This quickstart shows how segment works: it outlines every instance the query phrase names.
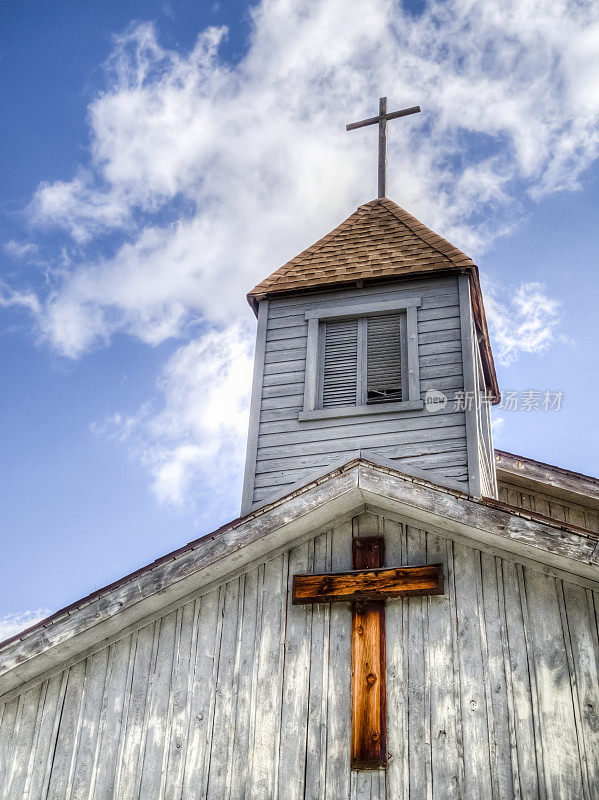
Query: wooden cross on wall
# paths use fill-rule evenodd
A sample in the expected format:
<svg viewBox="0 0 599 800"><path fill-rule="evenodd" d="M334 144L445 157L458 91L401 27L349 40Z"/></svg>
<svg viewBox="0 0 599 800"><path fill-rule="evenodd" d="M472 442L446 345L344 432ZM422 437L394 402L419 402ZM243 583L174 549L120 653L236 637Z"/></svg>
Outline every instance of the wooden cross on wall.
<svg viewBox="0 0 599 800"><path fill-rule="evenodd" d="M419 106L412 107L394 112L387 112L387 97L382 97L379 101L379 114L378 116L345 125L348 131L378 123L379 128L378 147L378 198L386 197L386 181L387 159L386 142L387 144L387 124L388 120L399 118L417 113L421 110Z"/></svg>
<svg viewBox="0 0 599 800"><path fill-rule="evenodd" d="M385 598L436 595L445 593L442 564L388 568L384 568L384 537L368 537L352 539L352 571L320 574L298 574L293 576L292 604L306 604L350 601L352 605L351 664L352 731L351 736L351 766L355 769L381 769L387 764L386 709Z"/></svg>

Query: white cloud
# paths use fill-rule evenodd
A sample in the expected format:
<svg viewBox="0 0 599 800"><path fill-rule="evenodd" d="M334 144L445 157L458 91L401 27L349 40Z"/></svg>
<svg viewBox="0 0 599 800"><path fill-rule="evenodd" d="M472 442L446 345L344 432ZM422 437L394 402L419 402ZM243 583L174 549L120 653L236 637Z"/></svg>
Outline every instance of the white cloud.
<svg viewBox="0 0 599 800"><path fill-rule="evenodd" d="M488 285L485 297L485 304L495 357L504 365L510 365L520 353L539 354L545 352L555 339L557 326L560 320L560 303L548 296L542 284L534 282L527 282L514 289L509 300L500 300L496 289Z"/></svg>
<svg viewBox="0 0 599 800"><path fill-rule="evenodd" d="M496 416L492 420L491 424L494 437L499 436L503 432L505 425L505 417L501 417Z"/></svg>
<svg viewBox="0 0 599 800"><path fill-rule="evenodd" d="M341 0L295 3L288 0L265 0L253 11L253 28L246 56L234 67L218 57L226 29L211 27L201 33L193 50L186 54L163 48L151 23L137 24L116 39L107 70L107 88L90 105L91 160L69 180L40 185L30 210L36 224L62 226L76 245L74 266L59 278L41 313L41 329L59 350L74 357L121 329L152 344L183 333L191 317L217 323L232 313L240 315L246 289L374 194L375 136L372 129L345 133L344 122L373 112L379 91L387 91L393 104L421 102L425 113L392 125L389 194L466 250L478 252L517 219L516 188L538 196L555 189L575 187L581 173L598 153L599 94L583 79L599 67L599 23L597 6L493 0L432 2L420 18L405 13L399 3L363 0L349 5ZM115 232L123 237L105 248L102 258L79 247ZM230 291L215 303L214 288L225 275Z"/></svg>
<svg viewBox="0 0 599 800"><path fill-rule="evenodd" d="M25 308L34 314L39 315L41 311L41 305L35 293L31 291L26 292L11 289L0 282L0 308L17 307Z"/></svg>
<svg viewBox="0 0 599 800"><path fill-rule="evenodd" d="M18 259L27 259L36 256L38 253L38 249L37 245L31 242L21 242L14 240L9 240L4 245L4 250L11 256Z"/></svg>
<svg viewBox="0 0 599 800"><path fill-rule="evenodd" d="M247 421L253 359L253 338L248 329L237 324L219 331L211 331L179 348L170 358L164 368L158 384L162 407L156 409L148 404L136 415L125 418L117 414L104 426L104 430L125 443L148 468L152 476L154 490L159 500L175 505L182 505L191 497L202 502L198 503L206 516L218 510L218 516L223 517L223 503L234 516L238 512L239 485L247 431Z"/></svg>
<svg viewBox="0 0 599 800"><path fill-rule="evenodd" d="M33 625L46 617L51 613L48 609L40 608L40 609L17 612L10 613L0 617L0 642L5 640Z"/></svg>
<svg viewBox="0 0 599 800"><path fill-rule="evenodd" d="M251 286L328 230L375 193L376 134L373 128L345 133L345 123L375 113L378 94L387 94L393 106L422 104L423 114L390 125L390 196L463 249L476 254L518 222L519 197L575 188L598 151L599 90L593 77L599 68L599 5L565 0L436 0L419 17L407 13L401 3L384 0L264 0L254 8L247 52L236 65L224 62L218 52L227 30L214 27L202 31L190 53L163 48L152 23L136 24L115 39L105 88L89 106L90 161L74 170L74 178L40 185L30 205L30 218L39 231L51 226L66 233L54 265L49 265L48 289L36 302L26 290L4 301L29 306L44 336L60 352L74 359L123 331L153 346L169 338L187 339L200 323L202 335L180 350L164 369L162 412L146 412L122 423L151 471L159 497L181 500L222 434L226 453L232 433L217 420L212 425L177 421L179 390L201 419L203 404L212 401L177 368L178 359L204 359L218 339L239 355L236 336L221 333L237 321L250 319L244 296ZM489 297L489 314L500 361L509 362L520 352L543 352L555 334L556 306L539 288L526 284L508 304Z"/></svg>

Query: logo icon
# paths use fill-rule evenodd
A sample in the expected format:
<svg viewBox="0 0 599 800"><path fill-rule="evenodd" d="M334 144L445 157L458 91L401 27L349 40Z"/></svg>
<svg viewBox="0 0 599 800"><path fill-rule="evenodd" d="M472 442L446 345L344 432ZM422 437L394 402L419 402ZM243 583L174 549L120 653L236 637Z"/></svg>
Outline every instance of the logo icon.
<svg viewBox="0 0 599 800"><path fill-rule="evenodd" d="M431 413L442 411L446 406L448 402L448 399L444 393L438 390L431 389L426 391L425 400L425 408Z"/></svg>

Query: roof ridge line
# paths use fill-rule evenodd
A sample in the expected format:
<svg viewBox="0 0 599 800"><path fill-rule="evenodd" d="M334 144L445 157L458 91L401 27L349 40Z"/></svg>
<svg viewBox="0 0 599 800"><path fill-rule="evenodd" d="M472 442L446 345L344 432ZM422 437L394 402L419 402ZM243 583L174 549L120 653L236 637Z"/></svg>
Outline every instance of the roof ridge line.
<svg viewBox="0 0 599 800"><path fill-rule="evenodd" d="M410 223L407 219L404 219L396 213L395 208L400 209L410 220L419 221L414 216L385 196L379 200L387 211L393 215L396 219L409 228L411 232L427 245L438 252L442 256L446 258L456 266L461 267L465 265L459 264L449 255L443 252L440 248L423 237ZM470 261L474 264L471 258L457 248L444 238L422 223L419 223L431 233L436 240L441 240L451 250L459 252L465 259Z"/></svg>
<svg viewBox="0 0 599 800"><path fill-rule="evenodd" d="M273 282L275 284L285 276L288 268L294 267L299 265L308 257L318 252L331 239L345 226L351 227L350 222L353 225L355 218L364 214L365 205L361 205L337 226L312 245L304 250L279 268L274 274L278 275ZM278 274L281 270L286 270Z"/></svg>

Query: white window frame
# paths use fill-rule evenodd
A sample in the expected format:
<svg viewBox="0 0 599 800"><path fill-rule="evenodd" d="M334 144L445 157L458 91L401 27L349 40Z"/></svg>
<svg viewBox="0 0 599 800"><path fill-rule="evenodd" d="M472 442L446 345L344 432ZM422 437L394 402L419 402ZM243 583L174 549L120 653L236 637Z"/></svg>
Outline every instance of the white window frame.
<svg viewBox="0 0 599 800"><path fill-rule="evenodd" d="M422 409L424 405L420 395L419 359L418 354L417 310L421 305L421 297L407 297L400 300L321 308L306 310L305 315L308 327L303 410L299 414L300 421L397 412ZM406 340L405 345L408 375L407 380L407 398L399 402L349 406L342 406L331 408L319 408L321 382L324 368L324 338L321 334L322 322L335 321L389 314L394 312L406 314ZM366 360L366 353L360 353L358 359L358 369L365 376Z"/></svg>

